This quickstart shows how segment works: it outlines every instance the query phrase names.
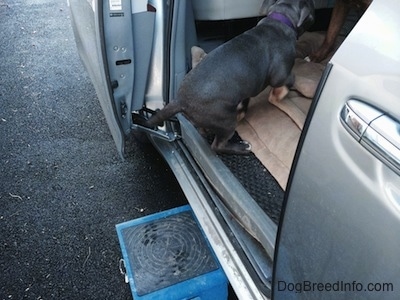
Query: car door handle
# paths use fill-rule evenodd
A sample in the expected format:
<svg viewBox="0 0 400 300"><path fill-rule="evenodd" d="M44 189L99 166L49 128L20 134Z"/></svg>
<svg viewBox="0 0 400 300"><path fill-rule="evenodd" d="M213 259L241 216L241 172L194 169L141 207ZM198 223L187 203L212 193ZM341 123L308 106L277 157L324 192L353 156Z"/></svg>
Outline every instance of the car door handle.
<svg viewBox="0 0 400 300"><path fill-rule="evenodd" d="M361 139L361 144L370 147L374 151L386 161L395 167L400 171L400 123L387 115L383 115L378 118L374 120L371 124L366 130Z"/></svg>
<svg viewBox="0 0 400 300"><path fill-rule="evenodd" d="M363 102L358 100L351 99L347 101L341 112L341 120L343 125L347 130L356 140L373 154L397 173L400 173L400 122L387 115L378 109Z"/></svg>
<svg viewBox="0 0 400 300"><path fill-rule="evenodd" d="M373 120L383 115L382 112L367 104L361 101L351 99L347 101L341 112L341 120L345 128L360 142L361 138L364 133Z"/></svg>

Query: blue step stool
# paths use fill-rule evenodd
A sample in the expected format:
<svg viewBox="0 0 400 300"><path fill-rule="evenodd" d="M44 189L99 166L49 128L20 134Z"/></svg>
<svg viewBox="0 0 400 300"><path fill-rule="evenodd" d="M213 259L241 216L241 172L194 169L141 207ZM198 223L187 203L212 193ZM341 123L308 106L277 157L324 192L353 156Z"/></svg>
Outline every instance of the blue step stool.
<svg viewBox="0 0 400 300"><path fill-rule="evenodd" d="M187 205L116 225L117 232L124 260L127 278L129 282L134 300L173 300L192 299L211 300L228 299L227 279L195 218L190 206Z"/></svg>

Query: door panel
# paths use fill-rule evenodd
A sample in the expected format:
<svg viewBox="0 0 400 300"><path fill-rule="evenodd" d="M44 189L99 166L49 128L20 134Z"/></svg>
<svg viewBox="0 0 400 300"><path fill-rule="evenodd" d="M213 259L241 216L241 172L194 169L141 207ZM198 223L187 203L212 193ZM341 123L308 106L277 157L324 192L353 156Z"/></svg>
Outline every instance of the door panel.
<svg viewBox="0 0 400 300"><path fill-rule="evenodd" d="M101 11L103 1L98 0L94 1L69 0L69 4L71 13L72 23L75 39L80 57L90 77L96 91L97 96L103 110L104 114L117 148L120 155L123 156L125 140L121 125L117 117L117 111L112 98L112 90L108 72L103 39L104 34L102 24L103 23Z"/></svg>
<svg viewBox="0 0 400 300"><path fill-rule="evenodd" d="M400 12L393 8L398 5L396 0L373 1L368 10L331 61L331 68L324 83L314 101L314 106L303 134L292 172L285 201L285 207L278 233L273 281L273 299L397 299L400 286L400 177L395 163L399 154L400 86L400 33L396 28L400 28ZM372 113L353 106L353 112L358 111L352 129L343 117L343 110L355 100L372 109ZM382 154L382 149L391 149L390 155Z"/></svg>
<svg viewBox="0 0 400 300"><path fill-rule="evenodd" d="M131 115L132 111L141 109L144 103L144 97L147 81L152 50L153 42L155 18L155 9L151 8L152 11L148 11L147 1L139 0L141 1L122 0L112 0L108 1L103 1L104 39L110 80L113 91L113 99L117 113L117 116L125 134L130 133L132 124Z"/></svg>
<svg viewBox="0 0 400 300"><path fill-rule="evenodd" d="M111 82L113 99L112 100L116 109L118 119L125 134L130 133L131 121L130 114L134 80L134 55L132 17L130 0L103 1L103 17L104 39L104 46L106 54L106 59L108 66L109 77Z"/></svg>
<svg viewBox="0 0 400 300"><path fill-rule="evenodd" d="M154 32L156 9L148 5L146 0L113 0L104 1L96 0L89 1L76 0L69 1L71 11L72 23L79 53L94 86L106 119L120 155L124 154L125 137L132 130L132 111L141 109L144 103L147 82L153 48Z"/></svg>

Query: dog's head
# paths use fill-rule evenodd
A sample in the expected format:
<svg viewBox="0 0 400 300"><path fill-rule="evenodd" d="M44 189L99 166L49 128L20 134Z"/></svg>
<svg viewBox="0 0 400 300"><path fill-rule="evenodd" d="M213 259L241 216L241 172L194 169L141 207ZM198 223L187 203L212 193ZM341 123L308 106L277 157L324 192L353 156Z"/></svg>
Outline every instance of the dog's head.
<svg viewBox="0 0 400 300"><path fill-rule="evenodd" d="M264 0L260 9L260 14L267 16L273 12L282 14L286 16L292 23L296 27L299 37L305 31L313 24L314 20L314 0Z"/></svg>

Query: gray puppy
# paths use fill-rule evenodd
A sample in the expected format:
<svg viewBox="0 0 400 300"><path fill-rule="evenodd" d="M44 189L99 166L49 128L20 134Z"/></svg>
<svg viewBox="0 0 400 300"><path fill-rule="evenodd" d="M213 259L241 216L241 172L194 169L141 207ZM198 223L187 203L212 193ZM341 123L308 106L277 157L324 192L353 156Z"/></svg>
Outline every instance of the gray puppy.
<svg viewBox="0 0 400 300"><path fill-rule="evenodd" d="M260 20L257 26L230 40L207 54L201 62L187 74L182 82L177 94L177 98L171 102L145 122L145 126L153 127L165 121L177 113L182 112L194 126L215 134L211 147L217 153L240 154L247 154L251 151L249 145L245 143L234 143L229 141L234 134L237 124L237 115L242 103L246 103L250 97L254 97L269 85L277 89L273 90L270 97L282 98L282 87L293 84L294 79L291 73L296 54L295 47L297 36L302 33L314 21L314 5L313 0L265 0L260 11L267 16Z"/></svg>

